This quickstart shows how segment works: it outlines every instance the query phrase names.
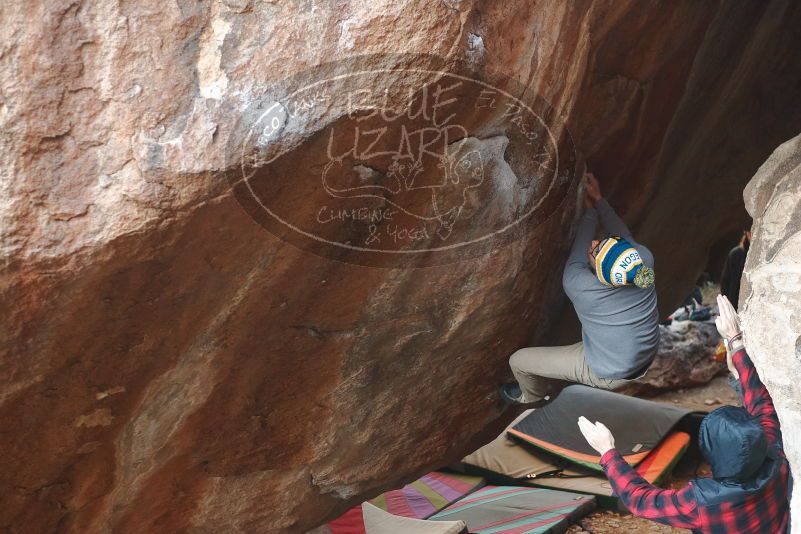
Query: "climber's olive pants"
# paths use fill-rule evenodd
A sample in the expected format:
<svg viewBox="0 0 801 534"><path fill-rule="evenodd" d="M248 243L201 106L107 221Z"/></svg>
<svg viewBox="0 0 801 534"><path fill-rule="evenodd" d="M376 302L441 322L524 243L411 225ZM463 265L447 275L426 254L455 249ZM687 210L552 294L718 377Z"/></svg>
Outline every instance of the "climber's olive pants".
<svg viewBox="0 0 801 534"><path fill-rule="evenodd" d="M607 379L596 376L585 360L583 342L572 345L549 347L538 347L524 348L517 351L510 357L509 363L513 373L521 388L524 402L536 402L557 392L565 382L579 383L600 389L611 390L616 389L631 381L626 379Z"/></svg>

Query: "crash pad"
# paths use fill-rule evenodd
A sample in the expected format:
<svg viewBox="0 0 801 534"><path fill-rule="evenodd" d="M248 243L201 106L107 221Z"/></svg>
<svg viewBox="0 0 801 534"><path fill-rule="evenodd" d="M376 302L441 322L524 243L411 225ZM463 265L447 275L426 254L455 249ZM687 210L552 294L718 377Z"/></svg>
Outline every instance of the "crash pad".
<svg viewBox="0 0 801 534"><path fill-rule="evenodd" d="M466 472L483 476L493 482L512 483L591 494L597 497L599 505L608 508L618 508L618 503L610 485L603 473L583 467L512 438L505 431L492 441L464 458L463 463ZM653 484L660 484L687 450L691 440L690 434L682 431L674 431L634 468L644 479ZM508 426L512 427L533 411L527 410Z"/></svg>
<svg viewBox="0 0 801 534"><path fill-rule="evenodd" d="M666 438L641 461L635 468L638 474L647 481L653 484L660 484L666 475L670 473L675 465L686 451L690 442L690 435L684 432L674 431Z"/></svg>
<svg viewBox="0 0 801 534"><path fill-rule="evenodd" d="M465 495L484 485L484 480L479 477L473 477L460 474L440 472L432 472L398 490L389 491L370 501L373 505L395 515L423 519L428 517Z"/></svg>
<svg viewBox="0 0 801 534"><path fill-rule="evenodd" d="M336 519L323 526L319 527L308 534L366 534L363 517L363 513L361 505L351 508L342 515Z"/></svg>
<svg viewBox="0 0 801 534"><path fill-rule="evenodd" d="M404 517L394 515L373 505L366 501L362 506L363 518L366 534L459 534L467 532L465 522L460 520L450 521L430 521Z"/></svg>
<svg viewBox="0 0 801 534"><path fill-rule="evenodd" d="M573 522L592 511L595 507L594 497L575 493L538 488L531 488L515 486L487 486L451 505L431 518L432 521L446 521L461 520L465 522L470 533L517 534L523 533L530 534L562 532Z"/></svg>
<svg viewBox="0 0 801 534"><path fill-rule="evenodd" d="M543 407L535 410L509 429L509 434L515 438L555 455L588 468L601 471L600 456L588 443L579 430L576 422L581 415L593 422L599 421L606 425L614 435L616 448L630 465L638 465L676 426L690 412L678 407L581 385L572 385L563 389L555 399Z"/></svg>
<svg viewBox="0 0 801 534"><path fill-rule="evenodd" d="M467 494L484 485L485 481L479 476L472 476L456 473L432 472L397 490L388 491L369 501L374 506L397 516L420 519L425 519ZM356 506L338 518L328 523L325 534L364 534L365 530L361 506Z"/></svg>

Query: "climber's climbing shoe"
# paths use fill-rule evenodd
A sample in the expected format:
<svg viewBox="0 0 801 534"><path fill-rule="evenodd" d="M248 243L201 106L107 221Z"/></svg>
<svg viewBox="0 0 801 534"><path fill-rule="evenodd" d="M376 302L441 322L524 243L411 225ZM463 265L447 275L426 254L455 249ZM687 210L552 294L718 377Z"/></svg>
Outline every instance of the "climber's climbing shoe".
<svg viewBox="0 0 801 534"><path fill-rule="evenodd" d="M503 384L500 389L500 396L505 404L512 405L524 404L522 391L517 383Z"/></svg>
<svg viewBox="0 0 801 534"><path fill-rule="evenodd" d="M546 405L550 400L550 395L543 398L537 401L529 402L523 400L523 394L521 389L517 383L511 383L501 385L499 395L505 405L522 405L528 408L536 408Z"/></svg>

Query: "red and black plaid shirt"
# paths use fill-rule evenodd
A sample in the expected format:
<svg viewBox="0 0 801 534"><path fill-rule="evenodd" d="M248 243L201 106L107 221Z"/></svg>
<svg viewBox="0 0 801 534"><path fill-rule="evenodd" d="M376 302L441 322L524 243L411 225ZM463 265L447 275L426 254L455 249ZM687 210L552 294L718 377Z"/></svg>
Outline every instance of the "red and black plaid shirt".
<svg viewBox="0 0 801 534"><path fill-rule="evenodd" d="M676 527L688 529L701 533L757 533L776 534L786 532L789 519L788 495L789 467L782 448L780 426L771 397L760 379L745 349L741 348L733 356L733 362L739 374L743 390L743 406L760 424L764 430L770 447L774 449L780 458L779 476L770 480L760 492L749 496L743 502L702 506L697 502L692 482L680 490L666 490L653 486L640 477L622 458L614 448L603 455L601 463L615 492L632 514Z"/></svg>

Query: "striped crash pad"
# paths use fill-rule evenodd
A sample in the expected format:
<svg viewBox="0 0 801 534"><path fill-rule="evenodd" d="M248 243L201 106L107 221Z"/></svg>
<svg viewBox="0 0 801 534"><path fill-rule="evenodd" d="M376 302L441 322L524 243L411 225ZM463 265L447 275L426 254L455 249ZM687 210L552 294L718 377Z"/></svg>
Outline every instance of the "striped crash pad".
<svg viewBox="0 0 801 534"><path fill-rule="evenodd" d="M505 431L494 440L463 459L465 471L472 474L479 474L495 482L508 482L595 495L598 499L598 504L604 507L613 508L619 506L611 487L603 473L582 467L566 460L511 438ZM688 448L691 438L686 432L674 431L634 468L644 479L653 484L660 484L672 470ZM510 428L530 414L532 409L522 413L510 426Z"/></svg>
<svg viewBox="0 0 801 534"><path fill-rule="evenodd" d="M614 435L616 448L630 465L637 465L668 436L681 420L691 412L674 406L580 385L572 385L567 387L549 404L532 412L508 430L509 434L519 440L588 468L601 471L600 456L588 443L579 430L577 420L581 415L593 422L599 421L605 424Z"/></svg>
<svg viewBox="0 0 801 534"><path fill-rule="evenodd" d="M389 491L369 501L374 506L397 516L419 519L425 519L457 500L484 485L485 481L480 477L454 473L432 472L398 490ZM361 506L356 506L327 525L327 530L323 530L318 534L364 534L365 530Z"/></svg>
<svg viewBox="0 0 801 534"><path fill-rule="evenodd" d="M479 477L439 472L432 472L398 490L387 492L370 501L375 506L395 515L420 519L425 519L467 494L484 485L484 480Z"/></svg>
<svg viewBox="0 0 801 534"><path fill-rule="evenodd" d="M513 486L487 486L451 505L431 518L432 521L448 521L461 520L465 522L470 533L483 534L531 534L563 532L568 525L592 511L595 507L595 499L591 496L561 491Z"/></svg>

